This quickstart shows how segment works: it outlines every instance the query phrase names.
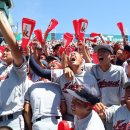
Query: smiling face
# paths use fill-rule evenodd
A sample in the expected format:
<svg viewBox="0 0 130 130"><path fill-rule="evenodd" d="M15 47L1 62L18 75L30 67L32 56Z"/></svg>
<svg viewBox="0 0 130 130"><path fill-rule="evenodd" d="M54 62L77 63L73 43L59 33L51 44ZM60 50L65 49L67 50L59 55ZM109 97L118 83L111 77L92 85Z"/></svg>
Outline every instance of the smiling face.
<svg viewBox="0 0 130 130"><path fill-rule="evenodd" d="M104 49L99 49L97 53L98 58L99 62L99 65L103 65L108 64L111 62L111 54L108 50Z"/></svg>
<svg viewBox="0 0 130 130"><path fill-rule="evenodd" d="M78 66L81 65L83 60L81 55L77 52L73 51L75 52L70 53L68 61L68 65L73 68L74 66Z"/></svg>

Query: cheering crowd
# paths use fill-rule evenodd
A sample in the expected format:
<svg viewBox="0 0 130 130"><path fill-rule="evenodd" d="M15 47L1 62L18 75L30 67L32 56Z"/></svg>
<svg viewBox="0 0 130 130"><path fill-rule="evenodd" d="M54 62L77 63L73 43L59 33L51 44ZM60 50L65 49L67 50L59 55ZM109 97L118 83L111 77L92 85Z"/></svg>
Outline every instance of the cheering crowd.
<svg viewBox="0 0 130 130"><path fill-rule="evenodd" d="M101 34L93 34L101 38L101 43L99 44L96 40L92 40L88 38L84 38L83 33L86 28L84 24L89 21L82 19L79 20L79 27L81 26L81 33L75 31L75 37L78 41L74 42L71 34L65 33L63 41L54 42L50 44L52 42L46 42L47 34L45 32L44 40L44 44L41 44L39 37L40 34L35 36L28 45L23 44L29 36L28 33L34 30L28 31L27 25L23 32L24 33L22 43L20 44L15 38L8 22L4 17L2 12L0 12L0 30L6 42L6 45L0 47L1 51L0 64L0 130L52 130L126 130L130 130L130 57L130 43L126 42L124 36L122 43L109 43L104 40ZM72 128L68 128L70 121L73 125ZM78 23L78 20L73 23ZM81 23L83 22L83 27Z"/></svg>

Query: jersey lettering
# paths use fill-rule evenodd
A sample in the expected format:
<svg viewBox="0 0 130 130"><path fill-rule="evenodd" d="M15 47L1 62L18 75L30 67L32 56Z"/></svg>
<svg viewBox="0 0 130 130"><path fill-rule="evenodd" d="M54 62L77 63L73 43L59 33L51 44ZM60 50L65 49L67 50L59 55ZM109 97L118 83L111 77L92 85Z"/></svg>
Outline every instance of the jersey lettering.
<svg viewBox="0 0 130 130"><path fill-rule="evenodd" d="M119 84L120 80L116 81L105 81L105 79L103 80L98 82L98 84L99 88L112 87L119 87Z"/></svg>

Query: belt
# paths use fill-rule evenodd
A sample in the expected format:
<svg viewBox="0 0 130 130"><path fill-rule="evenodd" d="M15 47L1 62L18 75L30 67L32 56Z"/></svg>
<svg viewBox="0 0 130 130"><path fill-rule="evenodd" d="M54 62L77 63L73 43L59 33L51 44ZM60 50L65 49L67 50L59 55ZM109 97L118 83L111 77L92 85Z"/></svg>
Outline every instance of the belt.
<svg viewBox="0 0 130 130"><path fill-rule="evenodd" d="M44 117L40 117L36 119L36 123L38 121L40 121L45 118L48 118L55 117L57 120L60 119L61 116L42 116Z"/></svg>
<svg viewBox="0 0 130 130"><path fill-rule="evenodd" d="M0 116L0 122L7 120L10 120L15 118L15 116L14 118L15 114L21 113L21 110L20 112L16 112L12 114Z"/></svg>
<svg viewBox="0 0 130 130"><path fill-rule="evenodd" d="M14 115L13 114L9 114L9 115L0 116L0 122L5 121L3 120L8 120L13 119Z"/></svg>

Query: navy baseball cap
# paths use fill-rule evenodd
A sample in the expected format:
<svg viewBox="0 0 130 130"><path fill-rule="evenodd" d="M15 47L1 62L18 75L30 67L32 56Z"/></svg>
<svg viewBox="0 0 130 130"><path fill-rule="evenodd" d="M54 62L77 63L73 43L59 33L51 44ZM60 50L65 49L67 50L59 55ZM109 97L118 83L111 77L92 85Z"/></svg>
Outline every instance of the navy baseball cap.
<svg viewBox="0 0 130 130"><path fill-rule="evenodd" d="M84 102L88 102L92 104L93 105L94 105L99 102L100 102L99 98L93 95L87 91L83 88L83 89L72 91L74 90L67 89L67 92L74 97Z"/></svg>
<svg viewBox="0 0 130 130"><path fill-rule="evenodd" d="M46 59L48 63L54 60L58 60L56 61L60 62L60 59L58 57L52 56L48 56Z"/></svg>
<svg viewBox="0 0 130 130"><path fill-rule="evenodd" d="M108 44L104 44L102 45L96 45L94 48L95 53L96 52L101 49L103 49L108 50L112 55L114 51L112 47Z"/></svg>
<svg viewBox="0 0 130 130"><path fill-rule="evenodd" d="M124 46L124 50L128 51L129 53L130 51L130 43L129 43Z"/></svg>
<svg viewBox="0 0 130 130"><path fill-rule="evenodd" d="M128 88L129 87L130 89L130 82L126 82L124 85L124 89Z"/></svg>

